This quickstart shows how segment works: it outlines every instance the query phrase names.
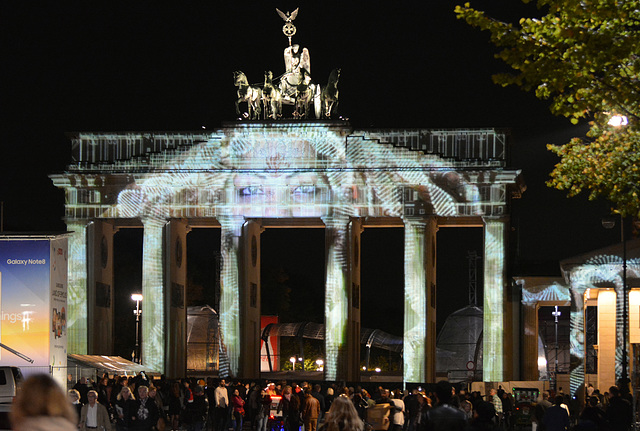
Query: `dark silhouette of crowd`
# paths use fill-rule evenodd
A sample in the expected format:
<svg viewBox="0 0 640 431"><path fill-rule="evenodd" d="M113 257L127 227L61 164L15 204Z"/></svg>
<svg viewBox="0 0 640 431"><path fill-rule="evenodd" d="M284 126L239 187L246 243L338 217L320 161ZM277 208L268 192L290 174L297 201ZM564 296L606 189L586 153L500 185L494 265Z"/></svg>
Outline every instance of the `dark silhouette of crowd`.
<svg viewBox="0 0 640 431"><path fill-rule="evenodd" d="M80 429L95 429L91 426L83 428L87 421L94 425L95 414L87 415L87 403L104 406L112 429L118 431L177 430L200 431L273 431L480 431L516 429L518 416L513 395L499 387L484 394L454 388L448 381L441 381L425 390L417 386L410 391L379 386L374 388L347 387L327 382L315 384L280 381L246 381L218 379L184 379L180 380L152 379L141 373L134 377L101 378L98 383L82 378L68 393ZM581 411L569 396L558 392L551 397L545 392L529 408L533 431L582 430L625 431L631 427L631 404L614 385L603 395L591 387L587 392L587 403Z"/></svg>

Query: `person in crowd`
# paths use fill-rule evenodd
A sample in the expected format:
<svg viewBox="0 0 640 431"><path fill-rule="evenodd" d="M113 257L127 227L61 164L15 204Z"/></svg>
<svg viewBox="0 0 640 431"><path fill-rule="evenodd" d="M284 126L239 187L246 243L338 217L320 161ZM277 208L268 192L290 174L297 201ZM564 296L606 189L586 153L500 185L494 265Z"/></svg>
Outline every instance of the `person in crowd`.
<svg viewBox="0 0 640 431"><path fill-rule="evenodd" d="M149 387L145 385L138 386L138 396L135 402L134 410L131 419L131 425L129 429L133 431L150 431L157 426L159 416L159 412L156 403L149 398Z"/></svg>
<svg viewBox="0 0 640 431"><path fill-rule="evenodd" d="M512 427L513 403L514 405L512 395L508 392L503 390L500 395L502 406L503 414L503 418L504 424L507 429L511 429Z"/></svg>
<svg viewBox="0 0 640 431"><path fill-rule="evenodd" d="M159 395L158 388L152 384L149 387L149 398L156 404L158 411L158 422L156 427L158 431L164 431L166 424L166 419L163 402L161 396Z"/></svg>
<svg viewBox="0 0 640 431"><path fill-rule="evenodd" d="M480 400L477 404L477 407L474 409L473 416L466 431L490 431L495 429L495 425L494 421L496 416L494 405L489 402Z"/></svg>
<svg viewBox="0 0 640 431"><path fill-rule="evenodd" d="M104 376L100 379L95 391L98 393L98 397L97 402L109 409L110 405L110 395L111 389L109 385L109 380L108 376Z"/></svg>
<svg viewBox="0 0 640 431"><path fill-rule="evenodd" d="M378 390L380 391L380 397L376 400L376 404L392 404L390 396L390 391L387 389L382 388Z"/></svg>
<svg viewBox="0 0 640 431"><path fill-rule="evenodd" d="M319 384L314 384L313 387L311 394L317 399L320 405L320 414L318 420L319 423L321 421L323 416L327 409L326 407L324 394L323 396L321 392L322 388Z"/></svg>
<svg viewBox="0 0 640 431"><path fill-rule="evenodd" d="M18 431L78 431L77 425L78 421L75 409L68 401L62 388L47 374L37 374L30 377L25 380L13 403L10 418L13 430Z"/></svg>
<svg viewBox="0 0 640 431"><path fill-rule="evenodd" d="M292 394L292 390L290 386L287 387L289 388L285 387L281 403L285 400L287 401L283 403L283 415L286 419L283 418L285 423L285 431L298 431L300 427L300 419L301 405L300 400L297 396Z"/></svg>
<svg viewBox="0 0 640 431"><path fill-rule="evenodd" d="M68 398L71 403L74 407L75 408L78 419L78 423L79 425L79 420L83 404L78 400L80 400L80 396L79 392L75 389L69 389L67 395L68 393Z"/></svg>
<svg viewBox="0 0 640 431"><path fill-rule="evenodd" d="M587 403L582 411L579 416L579 420L578 424L584 428L591 426L599 430L605 429L606 425L606 420L604 415L604 411L598 407L598 400L596 396L592 396L587 399Z"/></svg>
<svg viewBox="0 0 640 431"><path fill-rule="evenodd" d="M80 425L79 427L80 431L94 430L101 431L111 431L111 424L109 418L109 414L106 407L98 402L98 392L94 390L90 390L87 395L88 403L83 406L81 410L80 421Z"/></svg>
<svg viewBox="0 0 640 431"><path fill-rule="evenodd" d="M466 417L468 422L470 422L473 417L473 407L470 401L465 399L461 399L459 409L464 413Z"/></svg>
<svg viewBox="0 0 640 431"><path fill-rule="evenodd" d="M405 406L402 400L403 396L401 389L397 389L394 393L392 398L390 398L391 404L393 407L391 411L392 415L391 420L391 431L402 431L404 426L404 422Z"/></svg>
<svg viewBox="0 0 640 431"><path fill-rule="evenodd" d="M316 431L318 419L320 415L321 409L319 401L311 395L311 390L308 386L304 391L304 406L302 412L304 427L304 431Z"/></svg>
<svg viewBox="0 0 640 431"><path fill-rule="evenodd" d="M332 387L328 387L326 391L325 400L325 409L326 407L325 413L329 410L334 398L334 390Z"/></svg>
<svg viewBox="0 0 640 431"><path fill-rule="evenodd" d="M605 416L612 430L626 431L631 427L632 419L632 408L630 403L621 396L619 388L616 386L611 386L609 390L609 401L606 410Z"/></svg>
<svg viewBox="0 0 640 431"><path fill-rule="evenodd" d="M466 416L463 412L449 404L452 396L452 386L448 381L444 380L437 383L435 392L436 406L432 408L427 412L426 419L426 431L460 431L464 430L467 424L467 420Z"/></svg>
<svg viewBox="0 0 640 431"><path fill-rule="evenodd" d="M168 401L167 419L170 426L172 430L177 430L179 426L180 420L180 415L182 411L182 407L180 386L179 382L175 381L176 382L171 383L167 401Z"/></svg>
<svg viewBox="0 0 640 431"><path fill-rule="evenodd" d="M202 386L196 385L193 389L193 399L186 404L184 414L184 423L186 424L189 431L201 431L205 428L208 412L209 405Z"/></svg>
<svg viewBox="0 0 640 431"><path fill-rule="evenodd" d="M562 407L563 399L563 395L557 395L555 398L555 404L546 409L543 421L546 431L564 431L568 429L570 424L569 417L567 410Z"/></svg>
<svg viewBox="0 0 640 431"><path fill-rule="evenodd" d="M256 419L256 431L267 431L267 425L270 414L270 412L272 401L271 395L269 394L267 390L261 390L260 394L260 398L258 406L255 417Z"/></svg>
<svg viewBox="0 0 640 431"><path fill-rule="evenodd" d="M229 407L230 407L229 396L226 386L226 382L223 378L219 383L214 392L215 406L215 422L216 424L215 431L227 431L228 427Z"/></svg>
<svg viewBox="0 0 640 431"><path fill-rule="evenodd" d="M83 376L84 377L81 377L73 387L73 389L75 389L79 392L80 396L80 401L83 405L87 403L87 395L90 388L88 384L87 378Z"/></svg>
<svg viewBox="0 0 640 431"><path fill-rule="evenodd" d="M348 397L339 396L332 401L331 406L325 416L325 419L318 431L364 431L364 425L351 401Z"/></svg>
<svg viewBox="0 0 640 431"><path fill-rule="evenodd" d="M243 426L243 421L245 414L244 407L245 403L244 399L240 396L240 392L238 388L234 388L231 399L232 413L232 426L235 431L241 431Z"/></svg>
<svg viewBox="0 0 640 431"><path fill-rule="evenodd" d="M493 405L496 412L496 416L499 423L501 424L503 419L503 408L501 399L497 396L497 391L495 388L491 388L487 400L489 402Z"/></svg>
<svg viewBox="0 0 640 431"><path fill-rule="evenodd" d="M411 391L403 400L405 406L406 414L407 419L405 425L405 429L408 431L415 431L415 426L419 409L418 402L419 392L417 388L413 388Z"/></svg>
<svg viewBox="0 0 640 431"><path fill-rule="evenodd" d="M128 386L122 386L114 404L115 409L116 431L124 431L128 430L135 407L135 398Z"/></svg>

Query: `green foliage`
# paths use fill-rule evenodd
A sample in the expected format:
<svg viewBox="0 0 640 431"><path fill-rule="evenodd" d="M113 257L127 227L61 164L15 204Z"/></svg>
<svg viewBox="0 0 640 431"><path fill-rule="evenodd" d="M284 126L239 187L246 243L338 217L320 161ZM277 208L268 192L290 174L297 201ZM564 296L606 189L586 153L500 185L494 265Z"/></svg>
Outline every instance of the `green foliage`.
<svg viewBox="0 0 640 431"><path fill-rule="evenodd" d="M551 113L567 117L576 125L581 118L590 118L591 129L586 139L575 138L567 145L549 148L562 158L551 175L549 186L569 191L569 197L586 190L591 198L606 197L614 206L614 210L625 215L639 216L640 205L637 195L637 157L640 117L640 0L538 0L537 5L541 12L541 18L521 18L517 24L499 21L471 7L469 3L455 8L457 16L473 26L491 33L491 42L501 49L496 56L512 68L514 72L493 75L494 82L503 86L516 85L527 91L533 91L538 98L551 100ZM629 119L629 126L614 130L605 124L612 113L626 115Z"/></svg>

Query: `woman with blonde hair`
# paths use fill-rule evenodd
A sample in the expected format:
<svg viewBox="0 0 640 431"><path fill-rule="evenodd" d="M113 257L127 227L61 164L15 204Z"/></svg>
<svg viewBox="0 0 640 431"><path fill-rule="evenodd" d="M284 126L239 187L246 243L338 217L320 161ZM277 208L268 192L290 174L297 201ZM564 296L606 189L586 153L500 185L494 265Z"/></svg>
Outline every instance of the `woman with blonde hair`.
<svg viewBox="0 0 640 431"><path fill-rule="evenodd" d="M348 397L342 395L335 398L332 403L330 408L327 413L323 424L319 429L319 431L364 431L364 424L357 412L352 402Z"/></svg>
<svg viewBox="0 0 640 431"><path fill-rule="evenodd" d="M126 431L130 425L132 416L135 414L135 398L129 386L123 386L117 397L114 407L116 412L115 416L116 422L116 431Z"/></svg>
<svg viewBox="0 0 640 431"><path fill-rule="evenodd" d="M74 408L69 401L62 388L48 374L37 374L26 379L15 399L10 415L13 429L17 431L77 431L78 419Z"/></svg>

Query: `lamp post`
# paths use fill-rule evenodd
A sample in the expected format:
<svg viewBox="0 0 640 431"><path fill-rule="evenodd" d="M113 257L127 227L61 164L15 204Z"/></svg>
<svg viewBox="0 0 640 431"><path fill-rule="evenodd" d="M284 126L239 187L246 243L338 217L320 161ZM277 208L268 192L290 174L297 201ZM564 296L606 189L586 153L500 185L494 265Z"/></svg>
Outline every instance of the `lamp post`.
<svg viewBox="0 0 640 431"><path fill-rule="evenodd" d="M136 301L136 308L133 312L136 318L136 325L135 336L136 334L135 348L133 354L134 358L134 362L141 363L141 359L139 343L139 334L140 316L142 312L140 308L140 304L143 299L143 295L139 294L132 294L131 297L132 300Z"/></svg>
<svg viewBox="0 0 640 431"><path fill-rule="evenodd" d="M558 320L561 314L562 313L558 310L558 306L555 306L555 311L551 313L554 317L555 327L555 357L554 378L554 382L553 387L555 391L557 385L558 363L558 326L559 322Z"/></svg>
<svg viewBox="0 0 640 431"><path fill-rule="evenodd" d="M622 288L623 298L623 337L622 360L622 365L621 376L619 384L622 394L624 395L628 394L630 381L628 375L628 368L627 364L628 360L627 352L628 344L628 304L627 281L627 250L626 237L624 227L624 219L621 213L620 221L621 223L621 233L623 249L623 269L622 280L623 284ZM627 126L629 123L627 116L616 114L610 117L608 124L613 127L620 127Z"/></svg>

